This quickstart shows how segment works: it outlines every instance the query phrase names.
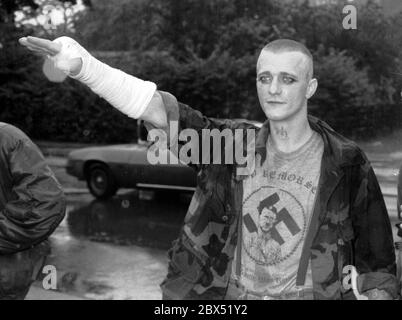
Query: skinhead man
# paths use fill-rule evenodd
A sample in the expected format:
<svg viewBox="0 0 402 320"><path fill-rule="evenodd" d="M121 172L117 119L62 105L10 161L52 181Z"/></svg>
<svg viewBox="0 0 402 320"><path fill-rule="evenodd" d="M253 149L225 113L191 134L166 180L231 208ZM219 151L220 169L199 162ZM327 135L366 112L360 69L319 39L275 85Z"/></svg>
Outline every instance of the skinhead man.
<svg viewBox="0 0 402 320"><path fill-rule="evenodd" d="M261 129L248 122L209 118L181 103L171 94L157 90L152 82L144 81L101 63L71 38L61 37L52 42L44 39L30 37L20 39L20 43L32 51L46 55L54 60L55 67L85 84L128 116L144 120L154 127L168 131L174 121L178 121L179 129L193 129L201 136L205 129L232 130L255 130L255 168L248 174L238 174L239 163L229 164L194 164L198 172L197 187L186 216L182 231L170 250L168 274L161 286L164 299L354 299L351 287L343 285L343 274L346 266L354 266L358 273L358 289L371 299L395 299L398 295L398 283L395 276L395 257L391 227L381 191L372 168L366 156L354 143L338 134L324 122L307 114L307 102L316 91L318 84L313 75L313 58L308 49L300 43L292 40L282 39L271 42L263 48L258 59L256 84L260 104L267 118ZM239 144L238 140L229 143L225 140L223 151L233 152ZM262 235L264 219L270 220L269 231Z"/></svg>
<svg viewBox="0 0 402 320"><path fill-rule="evenodd" d="M50 252L50 246L47 239L63 219L66 207L64 195L60 185L51 171L38 147L20 130L9 124L0 122L0 129L0 217L0 300L19 300L24 299L31 285L40 272L47 256Z"/></svg>

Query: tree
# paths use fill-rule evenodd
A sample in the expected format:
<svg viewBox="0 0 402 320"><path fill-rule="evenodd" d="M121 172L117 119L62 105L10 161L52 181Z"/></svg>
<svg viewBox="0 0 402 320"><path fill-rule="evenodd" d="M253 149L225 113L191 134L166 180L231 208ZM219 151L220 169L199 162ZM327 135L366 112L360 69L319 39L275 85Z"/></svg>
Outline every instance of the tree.
<svg viewBox="0 0 402 320"><path fill-rule="evenodd" d="M78 0L36 0L35 6L23 6L17 9L18 15L15 20L18 26L23 26L26 28L31 30L36 36L48 38L54 38L63 35L73 34L75 30L75 25L77 18L77 12L83 9L83 4L82 6ZM91 2L88 0L82 2L91 7Z"/></svg>
<svg viewBox="0 0 402 320"><path fill-rule="evenodd" d="M91 9L83 11L77 14L76 29L75 38L87 48L91 50L111 51L146 50L156 43L159 39L153 39L155 21L150 10L148 2L141 1L121 0L99 0L93 3Z"/></svg>
<svg viewBox="0 0 402 320"><path fill-rule="evenodd" d="M321 48L321 52L328 54L332 47L345 52L348 55L356 59L357 68L369 67L368 72L371 81L378 83L382 82L381 77L389 78L391 73L395 70L397 62L396 58L401 50L401 42L396 39L395 35L402 32L395 32L395 25L397 22L397 18L391 18L384 16L383 10L376 2L370 1L366 4L358 7L358 26L357 30L347 30L343 29L342 20L344 16L342 12L343 4L313 7L308 5L307 1L300 5L294 3L286 6L284 9L291 18L291 25L295 31L295 39L304 40L306 44L311 50L315 51Z"/></svg>
<svg viewBox="0 0 402 320"><path fill-rule="evenodd" d="M52 38L67 31L94 54L106 63L142 78L156 82L159 89L172 92L182 101L212 117L246 118L264 121L265 117L259 106L255 85L255 67L259 50L269 41L279 38L292 38L304 42L312 51L316 62L315 69L319 82L318 92L310 102L312 112L326 120L338 130L345 133L364 135L377 132L389 124L398 122L398 106L401 72L402 15L386 19L374 3L360 9L358 30L342 30L342 7L335 5L312 7L306 3L269 0L149 0L92 0L92 6L73 14L66 25L60 24L60 28L43 30L32 25L29 31L26 23L18 28L11 23L0 25L0 41L5 49L0 49L0 114L3 119L19 125L37 138L51 137L61 140L112 142L130 140L135 136L135 121L122 115L82 85L69 79L61 84L51 84L44 79L36 57L32 57L17 47L16 39L23 34L50 32ZM24 10L35 16L44 12L46 4L61 4L54 0L41 0L34 4L38 7ZM21 10L23 1L12 1L14 10ZM70 8L76 2L64 1L63 8ZM113 130L109 130L110 123L114 123Z"/></svg>
<svg viewBox="0 0 402 320"><path fill-rule="evenodd" d="M279 2L271 0L257 0L253 1L241 0L232 1L228 0L211 0L207 1L189 0L178 1L172 0L160 1L154 0L151 5L151 9L154 13L159 24L156 35L161 40L160 47L170 47L173 54L180 60L184 60L190 56L195 55L201 58L206 58L213 53L218 45L222 35L222 32L226 32L229 24L234 23L238 20L251 21L258 21L264 25L264 21L269 20L274 26L280 17L273 18L280 10Z"/></svg>
<svg viewBox="0 0 402 320"><path fill-rule="evenodd" d="M10 23L14 22L14 17L15 19L14 13L19 10L20 10L24 7L29 7L35 9L38 7L34 0L4 0L0 2L0 23Z"/></svg>

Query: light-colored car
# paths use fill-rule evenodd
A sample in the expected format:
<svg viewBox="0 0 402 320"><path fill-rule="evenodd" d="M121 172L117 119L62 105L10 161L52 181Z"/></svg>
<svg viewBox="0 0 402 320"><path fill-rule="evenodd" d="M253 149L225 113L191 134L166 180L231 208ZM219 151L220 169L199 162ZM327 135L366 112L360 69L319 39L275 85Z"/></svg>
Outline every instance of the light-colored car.
<svg viewBox="0 0 402 320"><path fill-rule="evenodd" d="M86 180L90 192L97 198L103 199L113 196L119 188L151 188L190 191L194 191L196 184L196 171L187 165L181 164L159 164L153 165L148 162L147 155L150 144L124 144L116 145L84 148L73 151L68 155L67 169L67 173L76 177L80 180Z"/></svg>
<svg viewBox="0 0 402 320"><path fill-rule="evenodd" d="M143 125L139 120L138 131L138 143L92 147L88 147L75 150L69 153L67 165L67 173L78 178L80 180L85 180L90 191L97 199L105 199L114 195L119 188L144 188L162 189L186 191L194 191L196 184L196 171L190 167L177 161L166 164L150 164L146 156L151 144L146 141L147 131ZM167 158L173 157L177 159L170 151L164 150L167 154Z"/></svg>

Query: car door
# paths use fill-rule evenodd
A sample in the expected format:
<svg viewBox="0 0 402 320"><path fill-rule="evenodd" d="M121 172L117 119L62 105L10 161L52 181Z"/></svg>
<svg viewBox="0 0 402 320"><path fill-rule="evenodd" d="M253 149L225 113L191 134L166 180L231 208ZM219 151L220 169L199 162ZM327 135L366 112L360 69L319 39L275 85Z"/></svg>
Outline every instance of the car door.
<svg viewBox="0 0 402 320"><path fill-rule="evenodd" d="M151 164L148 159L147 154L151 145L149 144L145 144L141 147L133 151L130 157L131 170L130 174L132 181L136 182L137 186L142 187L160 188L186 190L194 190L196 183L196 172L188 166L180 162L176 156L170 151L166 149L160 149L160 159L167 159L166 163Z"/></svg>

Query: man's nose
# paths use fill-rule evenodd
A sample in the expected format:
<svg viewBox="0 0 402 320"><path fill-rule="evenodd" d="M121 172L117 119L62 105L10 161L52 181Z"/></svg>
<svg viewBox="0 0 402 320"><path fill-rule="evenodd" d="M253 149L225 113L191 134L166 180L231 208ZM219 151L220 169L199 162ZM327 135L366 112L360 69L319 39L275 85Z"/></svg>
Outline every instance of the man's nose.
<svg viewBox="0 0 402 320"><path fill-rule="evenodd" d="M277 78L274 78L271 83L269 87L269 93L272 95L276 95L281 93L281 88L279 82Z"/></svg>

